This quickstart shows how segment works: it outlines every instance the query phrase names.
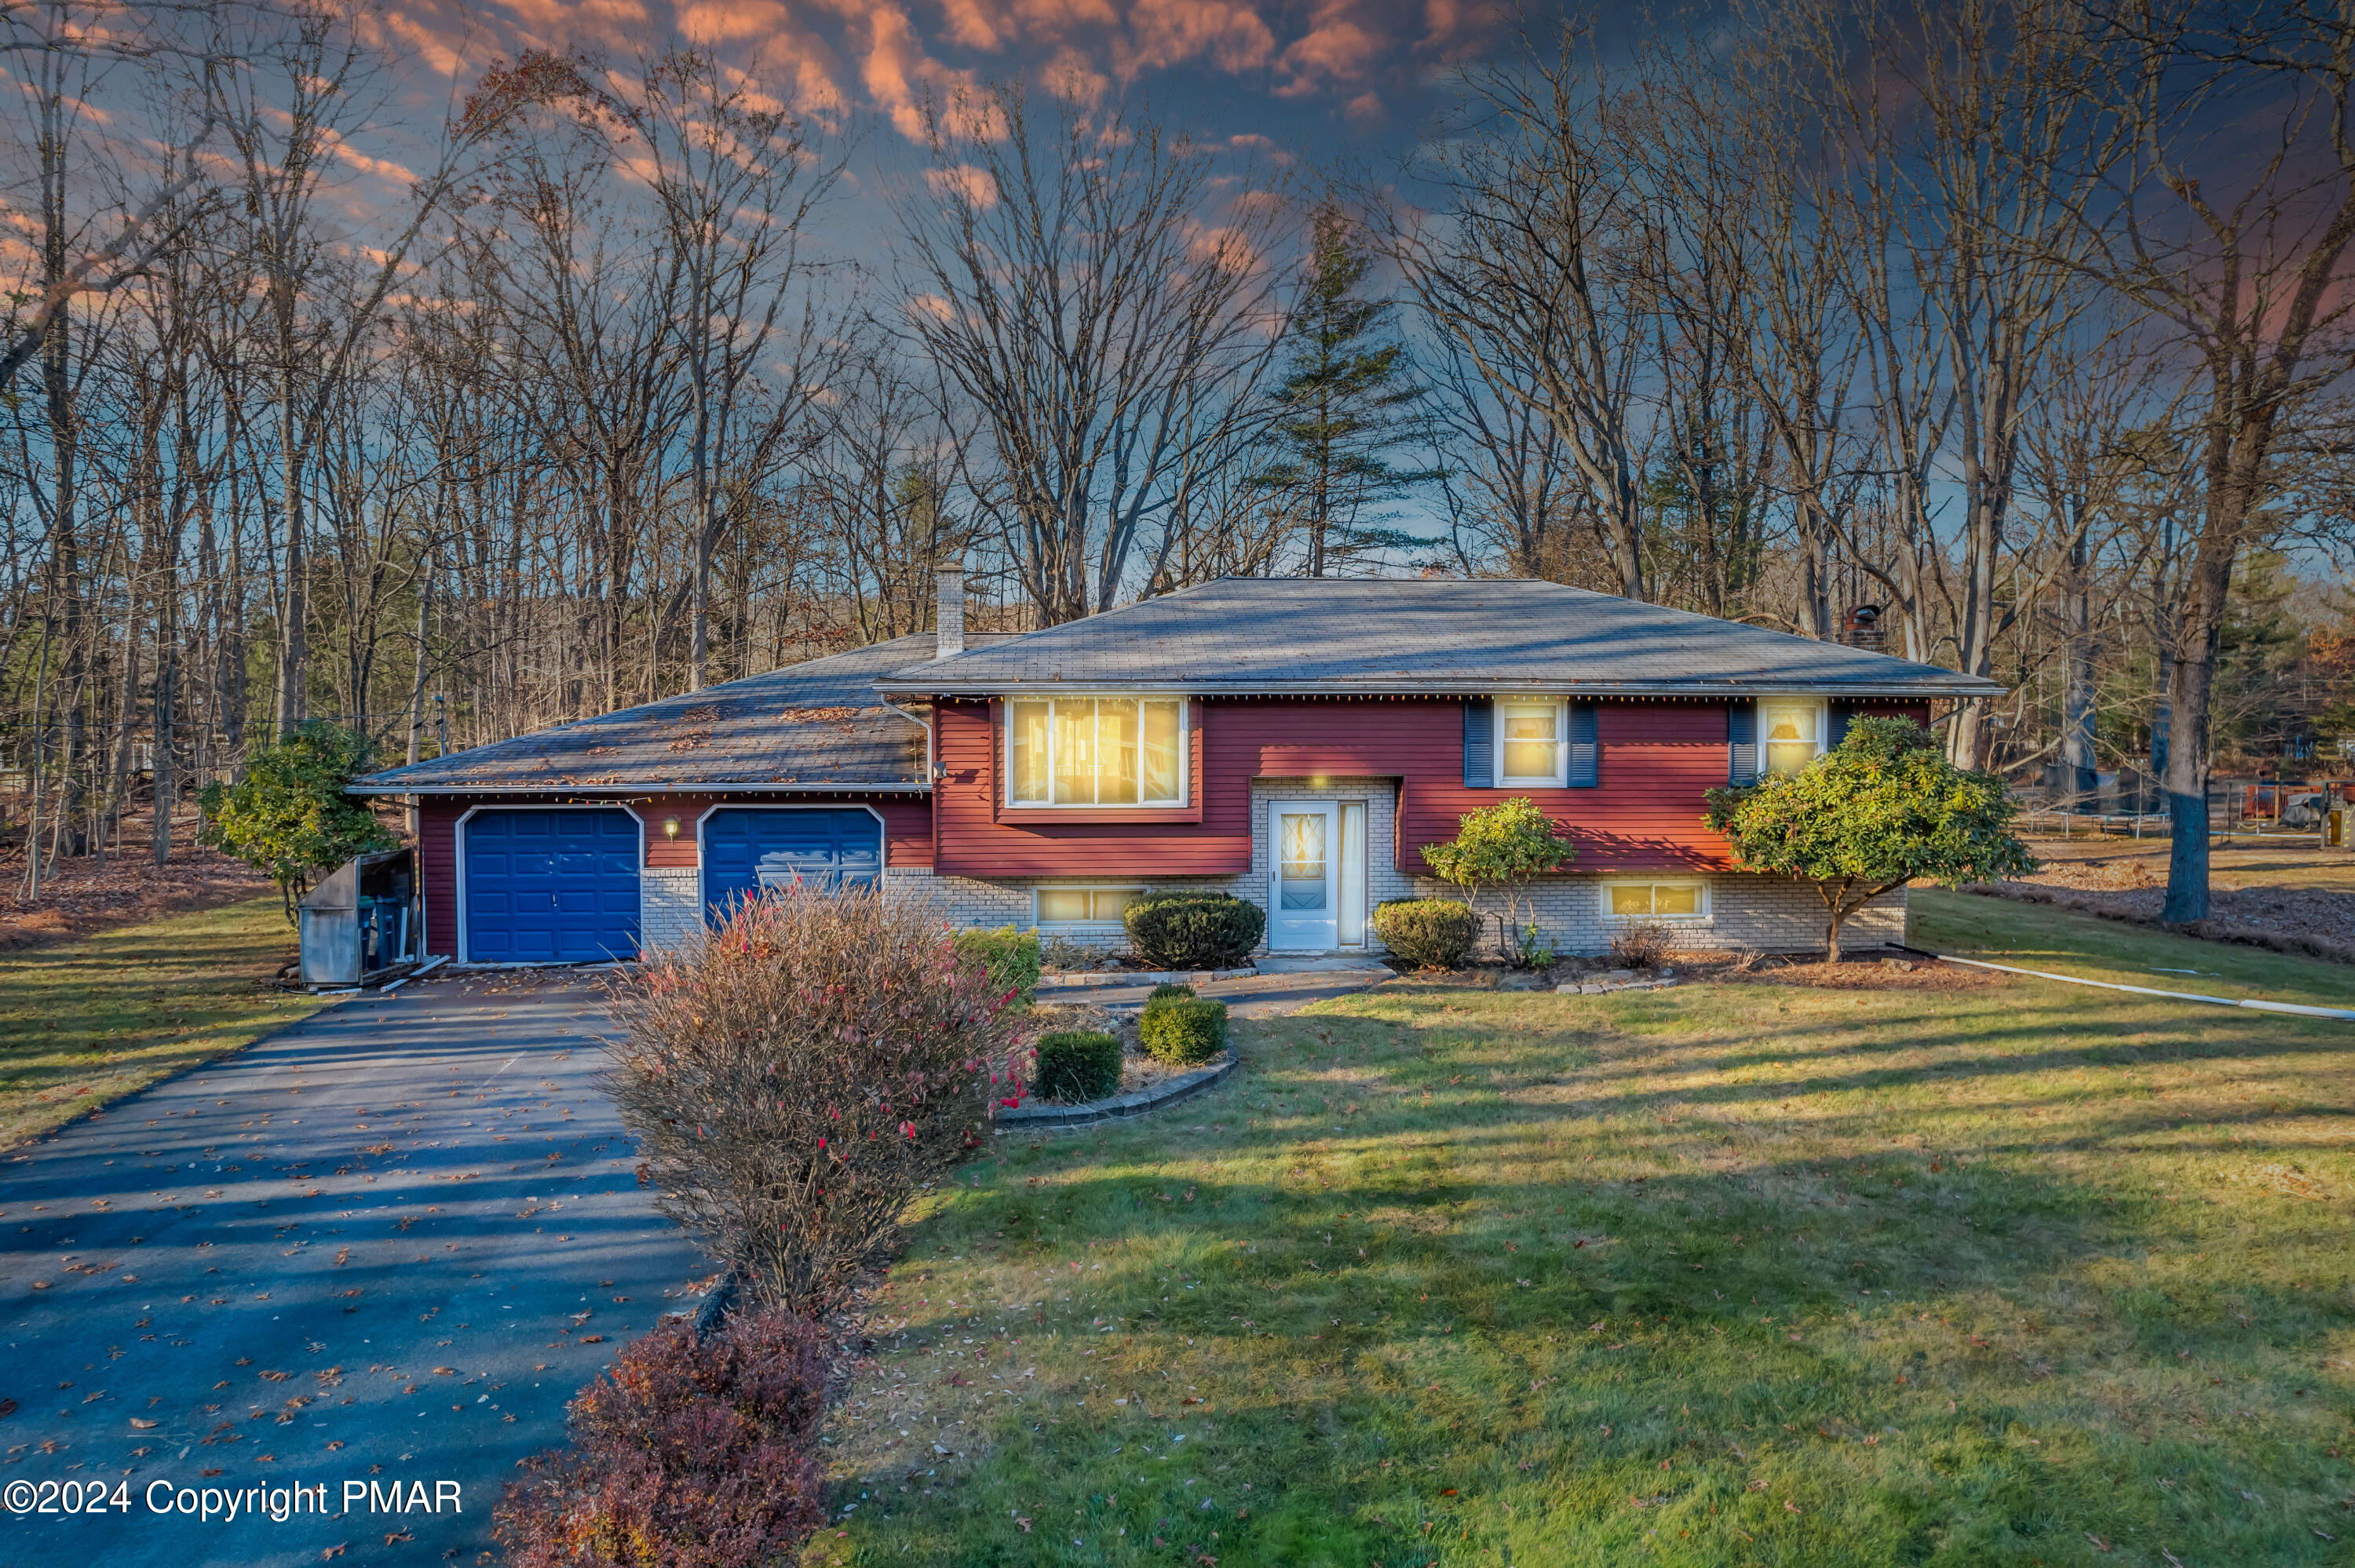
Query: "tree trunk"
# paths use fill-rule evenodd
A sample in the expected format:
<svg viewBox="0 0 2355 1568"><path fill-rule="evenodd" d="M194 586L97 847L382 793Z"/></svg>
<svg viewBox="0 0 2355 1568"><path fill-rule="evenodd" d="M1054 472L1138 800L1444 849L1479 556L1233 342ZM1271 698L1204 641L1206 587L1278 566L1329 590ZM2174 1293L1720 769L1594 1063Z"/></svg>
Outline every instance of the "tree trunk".
<svg viewBox="0 0 2355 1568"><path fill-rule="evenodd" d="M2161 920L2177 925L2206 919L2210 912L2210 818L2207 795L2211 758L2211 708L2214 669L2225 612L2234 546L2214 538L2221 526L2212 519L2190 575L2169 683L2168 755L2162 781L2170 820L2169 875Z"/></svg>
<svg viewBox="0 0 2355 1568"><path fill-rule="evenodd" d="M294 401L296 395L291 333L282 333L282 349L290 362L281 368L279 387L285 585L279 633L279 661L274 740L282 741L299 726L306 713L304 687L307 663L304 526L302 496L303 451Z"/></svg>
<svg viewBox="0 0 2355 1568"><path fill-rule="evenodd" d="M173 752L178 653L175 627L176 620L166 609L158 621L158 655L153 705L152 758L153 800L151 832L152 862L159 868L168 864L171 846L171 825L176 789Z"/></svg>
<svg viewBox="0 0 2355 1568"><path fill-rule="evenodd" d="M2077 810L2091 810L2098 808L2095 695L2095 662L2098 652L2091 629L2091 593L2081 574L2069 586L2064 613L2069 637L2063 720L2062 758L2068 772L2067 794Z"/></svg>

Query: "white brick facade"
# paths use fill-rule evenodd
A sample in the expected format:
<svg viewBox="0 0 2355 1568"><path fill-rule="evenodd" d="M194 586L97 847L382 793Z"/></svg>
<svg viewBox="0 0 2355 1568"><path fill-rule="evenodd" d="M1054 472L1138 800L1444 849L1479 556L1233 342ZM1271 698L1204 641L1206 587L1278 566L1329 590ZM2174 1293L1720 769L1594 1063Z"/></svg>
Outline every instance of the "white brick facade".
<svg viewBox="0 0 2355 1568"><path fill-rule="evenodd" d="M1547 940L1562 955L1603 955L1629 922L1605 915L1604 890L1610 882L1701 882L1708 885L1708 915L1659 920L1672 945L1691 950L1792 952L1823 951L1828 912L1812 883L1744 873L1662 874L1571 874L1543 878L1523 892L1523 907L1535 904L1535 918ZM1850 916L1842 928L1843 947L1854 949L1902 943L1905 933L1905 891L1901 887ZM1491 894L1481 904L1491 916L1483 946L1493 953L1501 899ZM1417 879L1417 896L1459 896L1454 890L1433 880Z"/></svg>
<svg viewBox="0 0 2355 1568"><path fill-rule="evenodd" d="M987 879L936 874L928 868L889 868L887 883L922 891L940 904L947 918L960 926L1030 927L1035 924L1032 890L1041 886L1141 884L1156 891L1196 890L1229 893L1268 906L1267 801L1277 800L1364 801L1367 809L1367 869L1369 908L1389 898L1457 895L1440 882L1403 874L1395 867L1395 788L1389 779L1328 779L1316 785L1302 780L1254 780L1252 789L1252 871L1234 879L1135 877L1110 873L1092 877ZM1706 916L1661 921L1676 946L1697 950L1821 951L1827 920L1820 895L1805 882L1739 873L1646 875L1572 874L1544 878L1525 892L1547 940L1563 955L1604 955L1625 923L1604 915L1604 885L1615 881L1704 882L1710 893ZM1901 888L1853 916L1843 929L1843 944L1855 949L1903 941L1906 895ZM1118 938L1091 935L1082 939L1093 948L1119 947ZM1495 923L1490 921L1487 943L1493 951ZM1498 906L1492 895L1483 908Z"/></svg>
<svg viewBox="0 0 2355 1568"><path fill-rule="evenodd" d="M645 867L640 875L640 938L642 949L648 952L677 951L698 938L703 930L699 870L695 867Z"/></svg>

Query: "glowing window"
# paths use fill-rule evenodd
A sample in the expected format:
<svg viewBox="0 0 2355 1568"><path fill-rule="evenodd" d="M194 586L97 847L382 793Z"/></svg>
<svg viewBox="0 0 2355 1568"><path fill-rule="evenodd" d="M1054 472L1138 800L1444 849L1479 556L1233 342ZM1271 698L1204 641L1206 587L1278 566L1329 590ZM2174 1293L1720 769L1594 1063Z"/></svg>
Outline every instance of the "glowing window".
<svg viewBox="0 0 2355 1568"><path fill-rule="evenodd" d="M1184 700L1125 697L1059 697L1051 699L1017 698L1007 705L1007 802L1016 807L1181 806L1186 800Z"/></svg>
<svg viewBox="0 0 2355 1568"><path fill-rule="evenodd" d="M1641 882L1614 881L1602 885L1603 913L1614 919L1697 919L1708 916L1709 909L1707 884L1700 882Z"/></svg>
<svg viewBox="0 0 2355 1568"><path fill-rule="evenodd" d="M1036 923L1042 927L1084 927L1122 928L1125 908L1145 893L1142 887L1099 888L1054 887L1035 889Z"/></svg>
<svg viewBox="0 0 2355 1568"><path fill-rule="evenodd" d="M1564 715L1560 702L1497 700L1495 707L1499 750L1498 777L1501 785L1561 785L1564 781Z"/></svg>
<svg viewBox="0 0 2355 1568"><path fill-rule="evenodd" d="M1821 754L1826 727L1822 703L1815 700L1767 700L1758 704L1758 720L1764 772L1782 775L1796 775Z"/></svg>

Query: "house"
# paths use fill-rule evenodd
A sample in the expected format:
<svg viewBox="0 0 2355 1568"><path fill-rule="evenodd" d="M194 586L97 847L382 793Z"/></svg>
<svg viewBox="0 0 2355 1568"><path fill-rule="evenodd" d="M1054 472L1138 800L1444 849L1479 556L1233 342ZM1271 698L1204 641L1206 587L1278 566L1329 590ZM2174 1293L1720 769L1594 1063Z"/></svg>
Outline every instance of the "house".
<svg viewBox="0 0 2355 1568"><path fill-rule="evenodd" d="M1536 888L1537 916L1561 951L1602 952L1630 919L1658 920L1689 947L1799 950L1821 948L1822 904L1806 884L1734 871L1728 846L1700 822L1710 788L1806 764L1862 713L1928 717L1931 703L1997 693L1993 683L1884 655L1536 580L1223 579L1033 633L965 636L962 579L944 577L939 634L908 637L372 776L356 791L419 799L428 950L473 964L590 960L683 943L730 901L794 878L873 878L925 891L956 924L1027 927L1101 946L1120 941L1122 908L1147 890L1228 890L1263 906L1275 952L1365 949L1369 912L1383 899L1438 893L1419 852L1453 836L1463 812L1523 795L1569 827L1577 859ZM1858 916L1853 940L1895 939L1903 928L1902 891Z"/></svg>

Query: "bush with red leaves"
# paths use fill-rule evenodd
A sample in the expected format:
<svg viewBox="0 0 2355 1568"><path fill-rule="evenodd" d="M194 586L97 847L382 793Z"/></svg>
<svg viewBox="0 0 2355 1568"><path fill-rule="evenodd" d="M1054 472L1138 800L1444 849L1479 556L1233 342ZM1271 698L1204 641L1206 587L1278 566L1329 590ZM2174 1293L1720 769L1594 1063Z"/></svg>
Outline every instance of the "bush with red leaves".
<svg viewBox="0 0 2355 1568"><path fill-rule="evenodd" d="M604 1082L636 1143L642 1173L662 1211L687 1225L757 1302L825 1318L857 1275L888 1256L900 1215L923 1190L986 1141L995 1112L1019 1104L1027 1065L1015 985L991 980L984 955L963 952L936 908L918 896L879 888L791 888L741 904L702 942L650 959L619 987L617 1012L625 1028Z"/></svg>
<svg viewBox="0 0 2355 1568"><path fill-rule="evenodd" d="M820 1329L788 1311L738 1315L719 1332L698 1343L690 1324L672 1322L626 1347L607 1373L575 1398L569 1411L570 1449L534 1457L530 1479L511 1484L496 1512L495 1533L512 1568L756 1568L785 1554L823 1519L823 1465L818 1441L827 1377Z"/></svg>

